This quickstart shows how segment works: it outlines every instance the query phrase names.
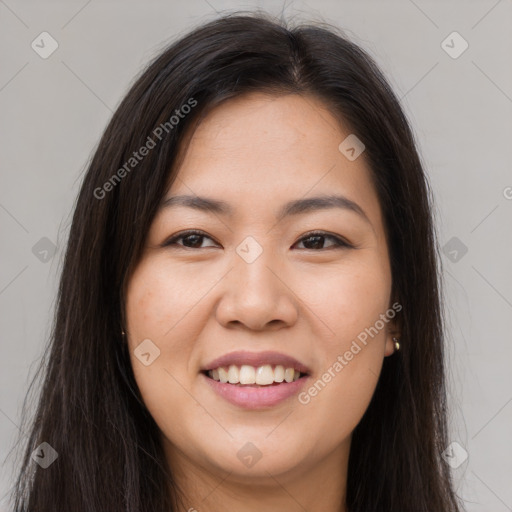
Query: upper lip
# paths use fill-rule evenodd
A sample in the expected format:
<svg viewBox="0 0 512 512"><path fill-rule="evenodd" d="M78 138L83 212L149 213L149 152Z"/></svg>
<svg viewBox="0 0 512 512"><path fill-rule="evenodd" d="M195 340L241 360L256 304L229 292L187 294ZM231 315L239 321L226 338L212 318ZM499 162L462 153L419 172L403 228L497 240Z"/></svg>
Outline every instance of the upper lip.
<svg viewBox="0 0 512 512"><path fill-rule="evenodd" d="M302 373L310 374L311 370L304 364L293 357L285 354L273 351L254 352L246 351L235 351L216 358L201 368L203 372L221 367L226 367L231 365L235 365L239 366L246 365L257 367L267 364L274 365L281 365L285 368L293 368Z"/></svg>

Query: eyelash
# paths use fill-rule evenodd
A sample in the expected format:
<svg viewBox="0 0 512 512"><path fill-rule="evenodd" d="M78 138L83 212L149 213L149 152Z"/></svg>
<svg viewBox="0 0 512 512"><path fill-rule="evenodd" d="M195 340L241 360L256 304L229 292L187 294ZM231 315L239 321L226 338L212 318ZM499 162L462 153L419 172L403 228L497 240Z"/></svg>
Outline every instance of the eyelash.
<svg viewBox="0 0 512 512"><path fill-rule="evenodd" d="M317 251L324 251L332 249L355 248L353 246L343 239L335 235L333 235L324 231L314 231L307 233L296 242L300 242L315 236L320 236L334 241L336 245L321 249L304 249L302 250ZM184 246L176 243L178 240L186 238L192 235L197 235L203 238L208 238L215 242L212 238L205 233L199 230L189 230L182 232L175 235L162 244L162 247L179 246L188 250L196 250L202 248L193 248Z"/></svg>

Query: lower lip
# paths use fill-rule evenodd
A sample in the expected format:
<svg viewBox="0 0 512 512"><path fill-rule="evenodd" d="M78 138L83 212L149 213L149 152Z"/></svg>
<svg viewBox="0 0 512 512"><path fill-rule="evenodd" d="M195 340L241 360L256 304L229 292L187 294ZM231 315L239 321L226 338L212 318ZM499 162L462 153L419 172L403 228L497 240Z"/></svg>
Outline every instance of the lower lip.
<svg viewBox="0 0 512 512"><path fill-rule="evenodd" d="M201 374L202 376L216 393L229 402L242 408L249 409L255 409L268 408L276 405L294 395L298 394L300 390L305 384L309 377L302 377L295 381L289 383L285 382L276 385L260 387L244 386L239 386L220 382Z"/></svg>

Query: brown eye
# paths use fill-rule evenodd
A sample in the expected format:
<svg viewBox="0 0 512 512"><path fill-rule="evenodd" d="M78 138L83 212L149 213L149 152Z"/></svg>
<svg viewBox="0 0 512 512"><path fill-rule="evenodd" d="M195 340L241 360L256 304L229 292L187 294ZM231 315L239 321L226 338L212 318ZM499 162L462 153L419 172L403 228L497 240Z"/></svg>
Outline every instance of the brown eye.
<svg viewBox="0 0 512 512"><path fill-rule="evenodd" d="M179 246L187 248L196 249L203 248L202 243L205 239L212 240L211 238L204 233L200 231L193 230L180 233L175 235L165 242L164 241L163 247L175 246ZM204 247L211 247L214 245L208 245ZM183 241L183 243L176 243L179 241Z"/></svg>
<svg viewBox="0 0 512 512"><path fill-rule="evenodd" d="M320 250L332 248L343 247L348 248L352 246L342 239L334 235L329 234L324 232L314 232L307 235L299 240L299 243L303 243L305 246L304 248L308 250ZM324 247L325 240L330 240L334 242L329 247Z"/></svg>

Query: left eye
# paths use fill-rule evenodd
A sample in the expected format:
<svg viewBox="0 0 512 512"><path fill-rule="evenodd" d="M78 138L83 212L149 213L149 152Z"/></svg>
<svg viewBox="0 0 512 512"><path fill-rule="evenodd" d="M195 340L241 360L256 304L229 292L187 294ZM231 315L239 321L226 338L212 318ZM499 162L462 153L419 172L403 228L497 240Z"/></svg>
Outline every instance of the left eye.
<svg viewBox="0 0 512 512"><path fill-rule="evenodd" d="M316 233L311 233L304 237L299 240L299 243L303 243L313 246L311 247L304 247L307 249L326 249L323 246L323 242L328 239L329 239L335 242L329 247L350 247L350 245L339 237L322 232L314 232Z"/></svg>

